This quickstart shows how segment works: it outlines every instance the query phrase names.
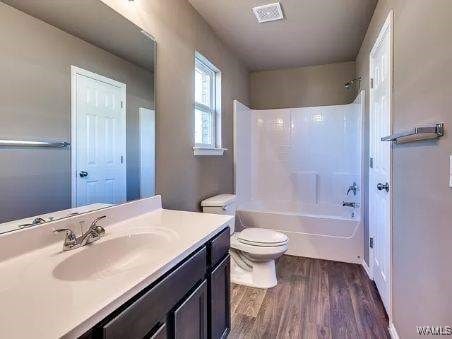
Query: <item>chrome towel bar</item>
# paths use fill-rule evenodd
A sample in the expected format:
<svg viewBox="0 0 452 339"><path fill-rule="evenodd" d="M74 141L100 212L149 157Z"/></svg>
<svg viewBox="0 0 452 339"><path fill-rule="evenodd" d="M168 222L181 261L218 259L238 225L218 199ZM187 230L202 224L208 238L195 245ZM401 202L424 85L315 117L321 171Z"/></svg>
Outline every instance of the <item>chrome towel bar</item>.
<svg viewBox="0 0 452 339"><path fill-rule="evenodd" d="M387 136L381 138L381 141L392 141L399 144L418 141L425 140L438 139L444 135L444 123L438 123L437 125L431 126L416 127L409 130L404 131Z"/></svg>
<svg viewBox="0 0 452 339"><path fill-rule="evenodd" d="M36 141L16 140L4 139L0 139L0 147L7 147L28 148L32 148L36 147L45 148L65 148L71 145L69 142L62 141L64 142L56 141Z"/></svg>

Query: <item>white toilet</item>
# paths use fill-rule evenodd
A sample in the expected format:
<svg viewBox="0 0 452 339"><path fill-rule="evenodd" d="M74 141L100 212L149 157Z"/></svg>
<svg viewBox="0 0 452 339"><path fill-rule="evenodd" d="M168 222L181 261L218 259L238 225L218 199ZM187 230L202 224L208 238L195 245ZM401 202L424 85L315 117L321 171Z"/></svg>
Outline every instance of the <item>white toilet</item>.
<svg viewBox="0 0 452 339"><path fill-rule="evenodd" d="M261 288L268 288L276 286L277 282L275 267L275 260L285 253L287 250L288 239L286 235L272 230L260 228L247 228L240 232L235 233L235 219L230 222L231 238L231 280L233 283ZM203 200L201 204L204 213L236 215L236 199L235 195L229 194L222 194Z"/></svg>

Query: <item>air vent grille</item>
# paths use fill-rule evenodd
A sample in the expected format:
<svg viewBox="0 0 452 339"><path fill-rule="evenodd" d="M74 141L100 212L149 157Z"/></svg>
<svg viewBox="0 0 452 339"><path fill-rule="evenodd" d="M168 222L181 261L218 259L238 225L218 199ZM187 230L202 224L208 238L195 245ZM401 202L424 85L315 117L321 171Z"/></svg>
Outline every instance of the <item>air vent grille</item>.
<svg viewBox="0 0 452 339"><path fill-rule="evenodd" d="M256 7L253 8L253 11L259 23L263 23L271 21L282 20L284 17L282 10L281 4L279 2Z"/></svg>

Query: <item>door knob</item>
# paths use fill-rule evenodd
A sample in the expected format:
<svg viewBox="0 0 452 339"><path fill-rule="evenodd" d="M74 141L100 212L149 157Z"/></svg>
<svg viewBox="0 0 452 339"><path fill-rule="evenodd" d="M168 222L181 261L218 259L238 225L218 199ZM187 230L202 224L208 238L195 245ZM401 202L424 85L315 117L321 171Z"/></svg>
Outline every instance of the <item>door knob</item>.
<svg viewBox="0 0 452 339"><path fill-rule="evenodd" d="M386 192L389 192L389 183L386 182L385 184L379 183L377 184L377 188L379 191L386 190Z"/></svg>
<svg viewBox="0 0 452 339"><path fill-rule="evenodd" d="M88 172L86 171L81 171L80 170L79 175L81 178L86 177L88 176Z"/></svg>

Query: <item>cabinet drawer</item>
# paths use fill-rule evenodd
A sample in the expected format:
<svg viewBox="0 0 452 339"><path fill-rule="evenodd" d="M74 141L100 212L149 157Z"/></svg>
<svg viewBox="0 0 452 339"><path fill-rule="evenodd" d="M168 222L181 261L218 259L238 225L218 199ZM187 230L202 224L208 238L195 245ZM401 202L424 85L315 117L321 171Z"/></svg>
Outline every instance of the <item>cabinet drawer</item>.
<svg viewBox="0 0 452 339"><path fill-rule="evenodd" d="M211 241L208 246L209 250L209 264L212 269L216 265L228 254L230 246L230 230L228 226L226 229L225 229L213 239Z"/></svg>
<svg viewBox="0 0 452 339"><path fill-rule="evenodd" d="M206 270L206 249L202 248L191 257L172 272L155 286L138 299L113 319L103 326L103 337L107 339L118 338L144 338L151 330L189 291L198 282L203 280Z"/></svg>

